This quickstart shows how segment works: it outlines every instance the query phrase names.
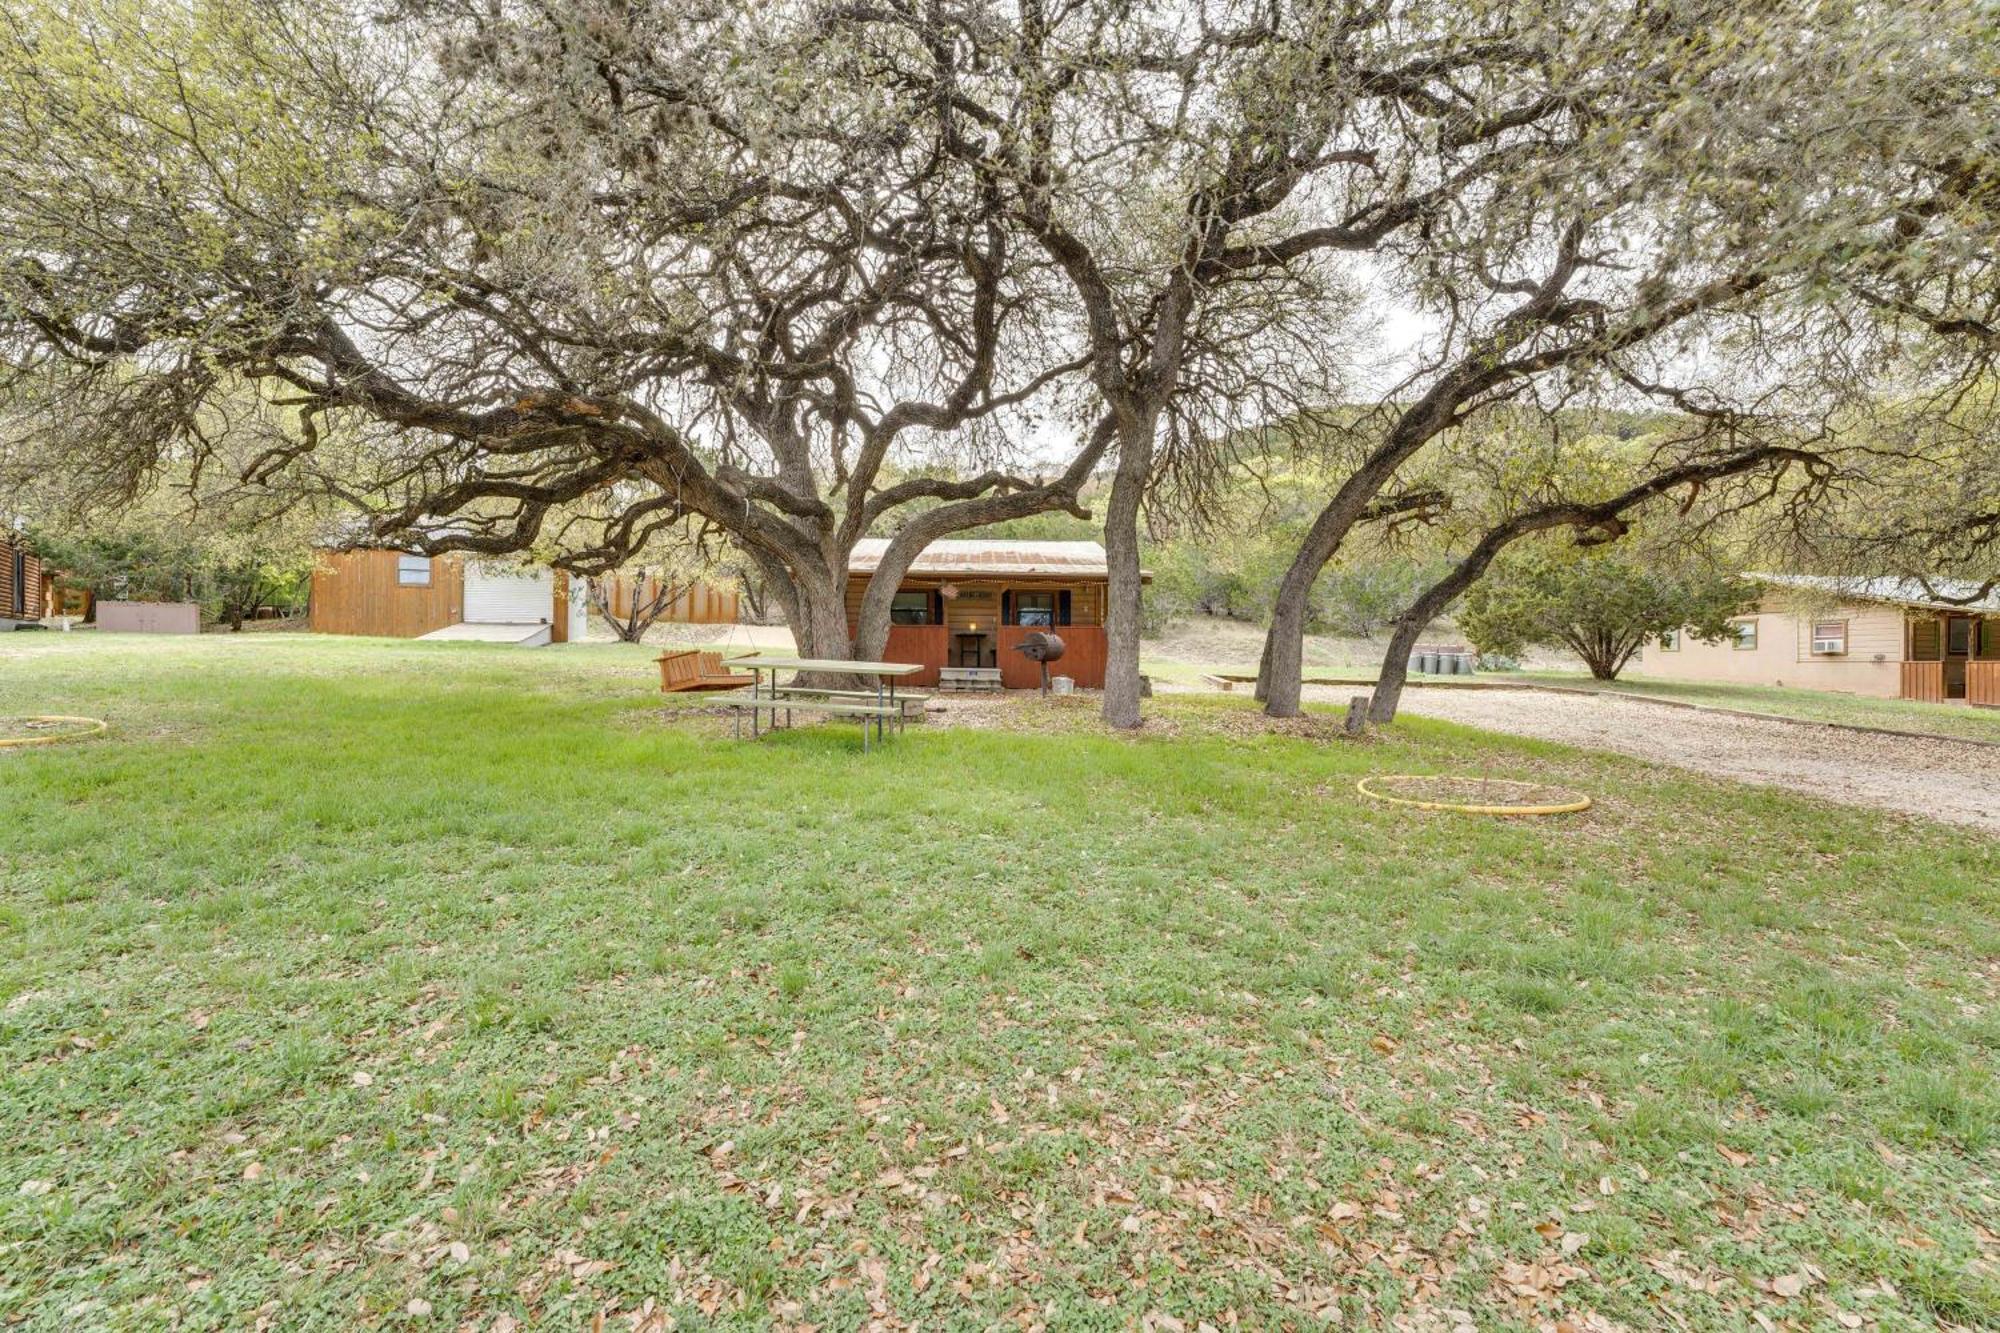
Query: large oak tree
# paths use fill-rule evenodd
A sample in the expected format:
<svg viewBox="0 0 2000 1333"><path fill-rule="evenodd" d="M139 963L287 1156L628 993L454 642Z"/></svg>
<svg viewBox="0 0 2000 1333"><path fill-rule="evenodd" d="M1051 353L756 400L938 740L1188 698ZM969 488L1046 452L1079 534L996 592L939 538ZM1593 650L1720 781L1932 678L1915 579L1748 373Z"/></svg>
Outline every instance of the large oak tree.
<svg viewBox="0 0 2000 1333"><path fill-rule="evenodd" d="M939 142L937 124L822 22L815 6L418 3L381 17L337 0L166 8L107 1L31 5L9 16L0 75L0 313L15 461L60 468L107 496L128 493L163 466L203 467L219 438L265 440L242 467L243 485L335 496L367 516L367 537L429 551L539 551L584 574L609 569L689 521L723 532L756 564L809 654L847 656L846 559L855 541L900 506L921 502L875 574L856 635L861 652L879 656L895 583L928 539L981 523L1069 507L1110 437L1086 428L1030 477L1010 427L1067 368L1044 332L1047 261L1006 225L999 194Z"/></svg>

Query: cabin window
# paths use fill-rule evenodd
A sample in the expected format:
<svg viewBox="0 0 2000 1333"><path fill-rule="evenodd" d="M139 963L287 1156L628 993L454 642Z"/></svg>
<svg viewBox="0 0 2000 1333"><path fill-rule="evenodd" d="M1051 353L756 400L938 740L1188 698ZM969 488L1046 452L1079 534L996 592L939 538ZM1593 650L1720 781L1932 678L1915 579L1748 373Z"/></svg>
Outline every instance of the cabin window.
<svg viewBox="0 0 2000 1333"><path fill-rule="evenodd" d="M1677 629L1671 629L1661 634L1659 638L1659 648L1663 651L1678 651L1681 646L1681 632Z"/></svg>
<svg viewBox="0 0 2000 1333"><path fill-rule="evenodd" d="M1816 655L1844 655L1848 650L1848 622L1844 620L1815 621L1812 626L1811 652Z"/></svg>
<svg viewBox="0 0 2000 1333"><path fill-rule="evenodd" d="M893 597L890 614L891 623L895 625L926 625L931 623L932 598L930 593L923 591L897 592Z"/></svg>
<svg viewBox="0 0 2000 1333"><path fill-rule="evenodd" d="M1747 651L1754 651L1758 644L1758 621L1754 620L1741 620L1730 622L1734 640L1733 646L1736 650Z"/></svg>
<svg viewBox="0 0 2000 1333"><path fill-rule="evenodd" d="M1947 656L1970 656L1971 650L1973 621L1965 617L1954 617L1946 623Z"/></svg>
<svg viewBox="0 0 2000 1333"><path fill-rule="evenodd" d="M403 555L398 557L397 580L399 586L416 587L431 587L432 579L431 561L429 557L418 555Z"/></svg>
<svg viewBox="0 0 2000 1333"><path fill-rule="evenodd" d="M1053 627L1055 623L1055 595L1049 592L1018 592L1013 594L1014 622L1018 626Z"/></svg>

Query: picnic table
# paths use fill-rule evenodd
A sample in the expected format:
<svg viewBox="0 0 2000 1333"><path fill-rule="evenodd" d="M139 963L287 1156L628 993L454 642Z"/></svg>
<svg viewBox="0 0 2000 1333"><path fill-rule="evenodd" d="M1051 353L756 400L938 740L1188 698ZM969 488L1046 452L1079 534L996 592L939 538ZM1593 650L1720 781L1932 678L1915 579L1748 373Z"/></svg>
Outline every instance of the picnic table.
<svg viewBox="0 0 2000 1333"><path fill-rule="evenodd" d="M896 695L896 681L924 669L918 664L819 659L759 655L731 660L730 667L752 672L751 688L719 701L751 714L753 738L761 736L761 715L770 712L775 730L779 711L785 713L787 722L793 709L860 717L865 751L868 744L868 727L872 721L878 738L886 738L885 721L903 722L903 705L928 696ZM777 675L786 671L847 675L873 679L873 690L851 691L779 685Z"/></svg>

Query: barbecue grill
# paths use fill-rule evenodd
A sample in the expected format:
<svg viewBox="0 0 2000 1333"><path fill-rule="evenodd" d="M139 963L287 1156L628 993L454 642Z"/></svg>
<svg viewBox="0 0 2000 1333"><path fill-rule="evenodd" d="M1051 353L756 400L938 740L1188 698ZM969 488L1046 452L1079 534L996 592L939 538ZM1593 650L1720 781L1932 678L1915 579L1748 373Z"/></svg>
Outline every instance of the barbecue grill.
<svg viewBox="0 0 2000 1333"><path fill-rule="evenodd" d="M1048 664L1062 658L1066 648L1061 637L1053 633L1038 631L1025 636L1015 648L1030 660L1041 665L1041 692L1046 695L1050 690Z"/></svg>

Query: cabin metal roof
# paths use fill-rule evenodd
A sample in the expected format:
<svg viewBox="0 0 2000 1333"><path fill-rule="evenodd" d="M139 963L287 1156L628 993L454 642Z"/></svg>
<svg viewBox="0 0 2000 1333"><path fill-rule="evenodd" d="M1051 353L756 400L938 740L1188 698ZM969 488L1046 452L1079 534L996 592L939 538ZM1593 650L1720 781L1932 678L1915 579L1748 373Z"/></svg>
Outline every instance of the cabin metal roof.
<svg viewBox="0 0 2000 1333"><path fill-rule="evenodd" d="M1744 577L1761 583L1846 599L1940 611L1979 612L2000 612L2000 590L1975 598L1979 585L1964 581L1945 579L1919 580L1892 576L1854 577L1747 572Z"/></svg>
<svg viewBox="0 0 2000 1333"><path fill-rule="evenodd" d="M931 543L917 558L908 571L910 575L967 577L996 576L1016 577L1031 576L1075 577L1103 579L1108 577L1107 556L1101 544L1093 541L989 540L942 540ZM869 574L876 569L890 542L884 538L864 538L854 547L849 564L850 574Z"/></svg>

